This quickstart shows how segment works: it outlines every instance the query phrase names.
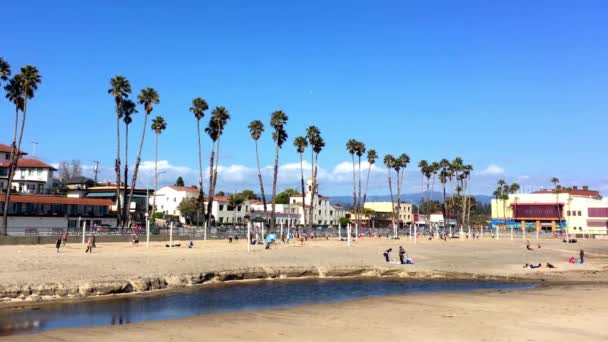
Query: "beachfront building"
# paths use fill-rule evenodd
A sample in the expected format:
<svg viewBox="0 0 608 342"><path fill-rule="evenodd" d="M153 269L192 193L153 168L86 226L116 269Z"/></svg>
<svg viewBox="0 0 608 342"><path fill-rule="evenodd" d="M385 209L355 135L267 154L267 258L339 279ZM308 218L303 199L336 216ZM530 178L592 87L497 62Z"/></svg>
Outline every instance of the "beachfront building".
<svg viewBox="0 0 608 342"><path fill-rule="evenodd" d="M81 229L85 225L90 228L103 225L116 226L116 216L109 211L112 204L112 200L101 199L75 198L53 195L11 194L8 212L8 235L41 234L56 233L67 229L73 231ZM0 201L4 201L4 195L0 195ZM0 206L0 215L3 211L3 206Z"/></svg>
<svg viewBox="0 0 608 342"><path fill-rule="evenodd" d="M455 214L449 213L446 214L447 225L445 224L443 214L441 211L434 211L429 215L427 220L427 215L423 214L417 215L418 214L413 215L413 219L414 223L420 227L422 226L426 226L427 222L429 223L431 227L435 227L442 228L456 227L457 222Z"/></svg>
<svg viewBox="0 0 608 342"><path fill-rule="evenodd" d="M302 194L295 194L289 198L289 205L297 207L299 218L296 224L301 225L308 224L310 211L312 209L313 219L313 225L336 226L340 218L345 216L346 213L343 207L332 205L329 197L322 196L318 192L318 184L316 185L317 191L312 192L312 178L309 177L303 201Z"/></svg>
<svg viewBox="0 0 608 342"><path fill-rule="evenodd" d="M277 227L281 225L291 227L299 225L302 219L303 209L299 203L298 205L289 203L290 204L275 204L275 223ZM257 221L264 220L268 226L270 221L272 203L267 203L267 212L265 217L264 212L264 207L262 201L255 200L250 202L251 218ZM306 213L308 213L308 209L306 209Z"/></svg>
<svg viewBox="0 0 608 342"><path fill-rule="evenodd" d="M492 212L492 228L520 229L524 227L528 230L534 230L554 232L559 231L566 231L570 234L601 235L607 234L608 220L608 201L602 198L598 191L590 190L586 185L580 189L576 186L565 188L558 186L558 189L549 189L537 191L530 193L521 193L509 195L509 199L505 201L493 199L491 204Z"/></svg>
<svg viewBox="0 0 608 342"><path fill-rule="evenodd" d="M12 193L31 194L47 194L51 192L53 185L53 174L56 169L52 166L37 159L20 157L18 161L13 180L11 184ZM8 174L11 156L11 147L0 143L0 188L2 193L6 192L8 188ZM19 150L20 156L28 154Z"/></svg>
<svg viewBox="0 0 608 342"><path fill-rule="evenodd" d="M166 186L156 191L156 211L164 213L166 215L178 216L181 223L186 223L186 217L180 212L179 207L180 203L184 200L192 198L198 198L199 194L199 189L193 186L189 187L181 186ZM235 206L232 205L229 196L214 196L211 214L212 216L212 225L234 224L241 225L245 225L245 217L250 214L250 204L247 200L242 203ZM205 200L205 206L208 205L208 196ZM152 205L154 198L150 199L150 205Z"/></svg>
<svg viewBox="0 0 608 342"><path fill-rule="evenodd" d="M371 224L375 227L387 227L392 226L392 221L398 207L396 201L394 204L391 202L364 202L364 208L373 211L371 215L373 223ZM408 203L400 203L400 208L398 224L402 227L413 222L414 218L412 211L412 204ZM353 214L350 219L354 219Z"/></svg>

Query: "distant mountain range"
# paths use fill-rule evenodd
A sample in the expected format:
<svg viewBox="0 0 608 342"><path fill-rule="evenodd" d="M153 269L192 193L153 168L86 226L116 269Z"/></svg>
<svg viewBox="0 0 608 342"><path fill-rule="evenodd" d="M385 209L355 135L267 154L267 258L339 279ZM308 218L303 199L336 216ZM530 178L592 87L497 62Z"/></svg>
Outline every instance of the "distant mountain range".
<svg viewBox="0 0 608 342"><path fill-rule="evenodd" d="M332 204L345 205L352 205L353 197L351 196L329 196ZM401 197L402 201L417 204L421 201L421 193L411 193L409 194L402 194ZM390 195L367 195L367 201L390 201ZM475 199L481 203L485 204L489 204L491 202L492 196L484 195L474 195ZM432 192L431 195L432 200L442 201L442 192ZM395 199L396 201L396 194L394 194Z"/></svg>

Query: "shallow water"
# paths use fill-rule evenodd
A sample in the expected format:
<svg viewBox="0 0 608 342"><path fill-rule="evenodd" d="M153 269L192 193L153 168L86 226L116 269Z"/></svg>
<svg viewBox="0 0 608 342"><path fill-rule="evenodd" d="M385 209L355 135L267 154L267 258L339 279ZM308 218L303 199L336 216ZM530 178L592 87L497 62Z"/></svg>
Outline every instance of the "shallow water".
<svg viewBox="0 0 608 342"><path fill-rule="evenodd" d="M0 311L0 336L39 332L56 329L106 325L119 325L154 320L174 319L223 312L277 308L308 304L332 303L362 298L417 293L484 290L514 290L531 288L533 285L526 283L514 283L463 281L408 281L393 279L375 279L323 280L319 279L303 281L266 281L217 287L202 287L182 292L143 297L124 297L113 300L49 305L17 311Z"/></svg>

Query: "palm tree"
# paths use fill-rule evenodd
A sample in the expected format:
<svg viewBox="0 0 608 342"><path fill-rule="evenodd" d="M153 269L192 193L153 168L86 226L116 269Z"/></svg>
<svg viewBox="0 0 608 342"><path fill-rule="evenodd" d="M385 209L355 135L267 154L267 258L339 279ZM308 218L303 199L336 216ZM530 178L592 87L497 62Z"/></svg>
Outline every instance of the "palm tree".
<svg viewBox="0 0 608 342"><path fill-rule="evenodd" d="M221 137L223 133L224 128L230 118L230 114L226 108L221 106L215 108L212 112L212 121L214 122L216 134L216 139L215 143L216 145L215 152L216 156L215 161L215 167L213 161L214 153L212 148L212 160L210 164L210 173L211 181L209 195L209 201L207 210L209 217L207 226L209 226L211 216L213 197L214 199L215 188L217 181L217 176L219 163L220 151L220 147Z"/></svg>
<svg viewBox="0 0 608 342"><path fill-rule="evenodd" d="M3 233L5 236L7 232L8 208L10 201L11 186L16 168L20 157L21 146L25 125L27 113L27 100L33 98L36 90L41 81L41 77L38 70L35 66L27 65L19 70L21 72L14 77L16 85L20 88L20 92L22 100L22 114L21 125L19 129L19 136L17 146L12 147L11 161L9 164L9 171L6 196L5 197L5 203L3 215ZM17 99L18 107L20 101Z"/></svg>
<svg viewBox="0 0 608 342"><path fill-rule="evenodd" d="M301 184L303 212L303 224L305 227L306 223L305 200L305 186L304 182L303 161L303 154L308 146L308 143L305 137L299 136L294 139L293 145L297 148L296 149L300 156L301 176Z"/></svg>
<svg viewBox="0 0 608 342"><path fill-rule="evenodd" d="M285 127L288 120L288 116L281 110L276 110L271 115L270 125L274 130L272 138L275 143L275 156L273 176L273 187L271 219L270 227L274 232L276 224L275 220L276 198L277 179L278 175L279 151L284 143L288 137Z"/></svg>
<svg viewBox="0 0 608 342"><path fill-rule="evenodd" d="M466 176L466 191L467 195L466 200L466 209L467 207L466 214L466 220L467 224L470 224L470 220L471 204L472 200L471 189L471 180L472 172L474 168L471 164L469 164L465 166L467 178ZM518 191L519 189L519 184L518 186Z"/></svg>
<svg viewBox="0 0 608 342"><path fill-rule="evenodd" d="M167 125L163 117L157 115L152 121L151 129L155 132L156 139L155 140L155 156L154 187L153 210L153 216L156 211L156 194L158 182L157 180L158 176L158 170L157 166L158 160L158 145L159 135L166 129Z"/></svg>
<svg viewBox="0 0 608 342"><path fill-rule="evenodd" d="M314 148L315 144L320 137L320 130L315 126L309 126L306 130L306 138L308 139L308 143L311 148L311 192L311 198L310 207L308 212L309 216L309 221L310 229L313 229L314 216L314 212L316 205L315 201L316 187L316 171L317 166L315 162L314 153ZM302 203L305 205L305 202Z"/></svg>
<svg viewBox="0 0 608 342"><path fill-rule="evenodd" d="M267 218L267 207L261 170L259 155L258 141L264 131L264 127L263 123L259 120L253 120L248 127L250 131L251 136L255 143L256 156L258 172L258 177L259 181L264 212L264 217L266 221Z"/></svg>
<svg viewBox="0 0 608 342"><path fill-rule="evenodd" d="M449 174L450 162L446 159L442 159L439 164L441 170L439 174L439 179L442 186L442 213L444 225L444 228L448 228L446 227L449 226L447 214L446 199L446 184L448 180L450 173Z"/></svg>
<svg viewBox="0 0 608 342"><path fill-rule="evenodd" d="M556 194L556 206L557 210L560 229L562 228L561 215L559 207L559 194L560 192L558 186L560 181L557 177L553 177L551 180L551 183L553 183L555 190L554 190Z"/></svg>
<svg viewBox="0 0 608 342"><path fill-rule="evenodd" d="M363 206L365 206L366 200L367 198L368 188L370 176L372 166L374 165L378 157L377 152L373 149L371 149L367 151L368 171L367 173L365 190L363 198Z"/></svg>
<svg viewBox="0 0 608 342"><path fill-rule="evenodd" d="M15 172L14 168L13 157L16 152L16 147L17 131L19 119L19 111L23 111L23 94L18 77L20 75L15 75L4 88L6 91L6 98L10 101L15 104L15 116L13 130L13 137L11 145L11 150L8 174L9 176ZM8 202L6 196L5 198L3 220L3 235L7 235L7 224ZM12 183L10 180L7 184L7 194L12 187Z"/></svg>
<svg viewBox="0 0 608 342"><path fill-rule="evenodd" d="M424 182L425 173L428 167L428 163L426 160L422 160L418 162L418 167L421 173L421 199L420 204L417 209L418 218L419 216L420 218L420 207L422 206L425 201ZM426 223L426 218L425 221Z"/></svg>
<svg viewBox="0 0 608 342"><path fill-rule="evenodd" d="M123 201L124 207L123 221L122 227L128 220L130 209L130 202L127 202L128 171L128 152L129 126L132 122L131 115L137 113L136 106L134 102L128 99L124 99L121 103L121 109L124 125L125 123L125 150L124 183Z"/></svg>
<svg viewBox="0 0 608 342"><path fill-rule="evenodd" d="M362 212L361 194L362 190L361 171L361 157L365 154L366 150L366 145L362 142L358 142L356 148L356 154L358 158L358 194L357 211L356 234L355 240L358 240L358 229L360 224L360 220Z"/></svg>
<svg viewBox="0 0 608 342"><path fill-rule="evenodd" d="M313 184L313 198L318 197L317 177L318 169L318 158L319 154L325 146L325 144L324 139L320 136L320 132L318 132L318 134L314 140L313 138L313 143L312 148L314 155L314 163Z"/></svg>
<svg viewBox="0 0 608 342"><path fill-rule="evenodd" d="M199 208L202 208L202 213L204 219L205 217L204 194L203 185L203 176L202 155L202 151L200 133L200 120L204 117L206 109L208 111L208 104L203 98L197 97L192 100L192 105L190 108L190 110L194 115L197 121L197 133L198 145L199 187ZM206 224L205 229L204 236L206 240Z"/></svg>
<svg viewBox="0 0 608 342"><path fill-rule="evenodd" d="M393 195L392 186L391 172L396 162L396 160L392 155L388 154L384 156L383 162L387 170L389 191L391 200L392 216L392 218L393 230L395 226L395 208Z"/></svg>
<svg viewBox="0 0 608 342"><path fill-rule="evenodd" d="M0 57L0 80L3 81L7 81L9 76L11 75L11 69L9 64L4 58Z"/></svg>
<svg viewBox="0 0 608 342"><path fill-rule="evenodd" d="M404 169L406 168L410 161L409 155L403 153L395 160L395 164L393 167L397 174L397 186L398 190L396 215L397 217L397 229L398 229L400 225L401 195L401 188L403 180L403 174L405 173ZM394 236L397 237L397 230L394 230Z"/></svg>
<svg viewBox="0 0 608 342"><path fill-rule="evenodd" d="M508 200L508 194L506 190L504 189L508 189L508 184L502 179L501 179L497 182L498 186L497 190L499 190L500 199L503 201L503 228L506 229L506 200ZM505 193L507 193L506 199L503 197L505 197Z"/></svg>
<svg viewBox="0 0 608 342"><path fill-rule="evenodd" d="M355 161L354 157L358 147L358 141L354 139L349 139L346 144L346 148L347 152L351 155L352 160L353 174L353 208L355 216L355 221L357 218L357 207L356 178L356 174ZM350 239L350 232L349 234L349 241Z"/></svg>
<svg viewBox="0 0 608 342"><path fill-rule="evenodd" d="M121 224L122 218L120 195L121 176L120 171L121 171L120 148L120 120L122 117L122 112L120 108L121 102L128 97L131 92L131 86L129 81L124 77L119 75L114 77L110 81L111 88L108 90L108 94L110 94L114 97L116 116L117 140L117 151L115 163L116 183L117 220L117 225Z"/></svg>
<svg viewBox="0 0 608 342"><path fill-rule="evenodd" d="M142 133L138 152L134 169L129 196L128 203L131 203L133 196L134 189L136 185L138 171L141 159L141 155L145 138L145 133L147 129L147 121L148 117L153 110L153 105L159 103L159 96L156 90L152 88L146 88L141 90L140 94L138 96L138 102L144 106L145 113Z"/></svg>
<svg viewBox="0 0 608 342"><path fill-rule="evenodd" d="M214 166L215 154L215 145L217 141L219 134L219 126L215 118L211 117L209 121L208 125L205 129L205 133L207 133L212 141L211 148L209 168L209 199L211 198L211 194L213 183ZM206 227L210 226L212 216L211 207L212 203L210 201L207 204L207 208Z"/></svg>

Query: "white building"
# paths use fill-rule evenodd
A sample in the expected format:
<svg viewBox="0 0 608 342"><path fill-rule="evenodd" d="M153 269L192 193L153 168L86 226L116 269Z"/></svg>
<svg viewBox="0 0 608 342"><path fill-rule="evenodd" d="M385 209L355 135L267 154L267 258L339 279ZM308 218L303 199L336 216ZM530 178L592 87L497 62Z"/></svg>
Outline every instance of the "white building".
<svg viewBox="0 0 608 342"><path fill-rule="evenodd" d="M195 187L171 186L167 186L158 190L149 203L154 203L154 196L156 196L156 212L162 212L167 215L178 215L181 222L185 223L186 219L179 210L179 205L183 200L191 198L198 198L199 194L199 189ZM211 214L212 214L212 220L217 224L245 224L245 216L250 215L250 205L249 201L245 201L234 208L230 203L230 196L214 196ZM208 203L208 196L205 201L205 207Z"/></svg>
<svg viewBox="0 0 608 342"><path fill-rule="evenodd" d="M608 201L600 196L599 192L591 190L586 186L581 189L575 186L571 188L562 188L538 191L530 193L521 193L509 195L508 201L492 199L492 225L499 228L512 226L516 229L525 228L549 231L568 230L568 234L585 234L602 235L607 234L608 220Z"/></svg>
<svg viewBox="0 0 608 342"><path fill-rule="evenodd" d="M11 187L15 193L30 194L39 194L50 193L53 186L53 172L58 170L51 166L37 159L20 157L18 161L17 166ZM8 187L8 174L10 162L10 157L11 147L0 143L0 188L5 192ZM20 151L21 156L26 155L25 152Z"/></svg>

